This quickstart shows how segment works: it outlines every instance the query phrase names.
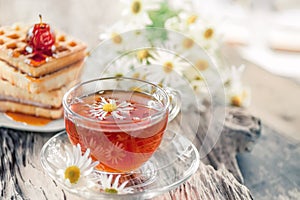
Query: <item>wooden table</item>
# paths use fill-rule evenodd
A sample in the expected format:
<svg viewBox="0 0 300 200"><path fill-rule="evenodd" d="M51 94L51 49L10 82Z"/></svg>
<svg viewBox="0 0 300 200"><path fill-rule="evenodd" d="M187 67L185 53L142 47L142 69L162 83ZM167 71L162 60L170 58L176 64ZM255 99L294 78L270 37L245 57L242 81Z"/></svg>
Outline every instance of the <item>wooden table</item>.
<svg viewBox="0 0 300 200"><path fill-rule="evenodd" d="M300 156L299 143L287 139L267 126L263 126L262 136L259 138L260 133L259 126L253 126L259 121L254 121L248 116L247 125L250 120L253 122L252 131L242 131L239 127L235 130L225 125L219 141L208 155L201 158L201 163L197 173L191 177L188 182L176 189L156 198L159 199L253 199L270 199L282 197L288 199L297 199L299 196L299 177L295 176L300 168L298 164ZM13 130L12 129L0 128L0 155L1 159L0 168L0 183L1 197L4 199L81 199L65 191L45 173L41 166L40 159L40 150L45 142L56 133L36 133ZM194 142L200 149L201 135ZM236 109L230 113L238 116ZM236 156L237 154L238 165L236 165ZM258 142L253 147L254 141ZM251 153L247 152L253 148ZM176 124L172 126L176 129ZM243 182L248 188L243 186ZM248 115L242 114L243 117Z"/></svg>

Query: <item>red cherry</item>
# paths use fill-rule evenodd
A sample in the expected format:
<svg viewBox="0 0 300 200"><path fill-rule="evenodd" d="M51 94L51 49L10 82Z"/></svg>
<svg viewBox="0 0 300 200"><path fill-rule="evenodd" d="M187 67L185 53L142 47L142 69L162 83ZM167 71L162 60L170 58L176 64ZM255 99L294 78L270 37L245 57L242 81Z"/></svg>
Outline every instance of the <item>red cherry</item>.
<svg viewBox="0 0 300 200"><path fill-rule="evenodd" d="M27 34L27 42L30 47L32 47L33 51L41 52L43 53L52 52L52 48L55 43L55 35L48 24L42 22L42 19L40 14L40 18L41 22L39 24L35 24L34 26L30 28Z"/></svg>

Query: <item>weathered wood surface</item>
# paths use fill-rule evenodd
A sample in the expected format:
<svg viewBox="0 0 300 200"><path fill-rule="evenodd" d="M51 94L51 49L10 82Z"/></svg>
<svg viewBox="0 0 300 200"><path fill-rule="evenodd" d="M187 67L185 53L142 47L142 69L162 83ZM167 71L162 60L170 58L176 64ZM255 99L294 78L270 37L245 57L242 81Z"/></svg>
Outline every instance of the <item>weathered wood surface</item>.
<svg viewBox="0 0 300 200"><path fill-rule="evenodd" d="M277 199L280 200L300 200L300 167L299 163L300 159L300 142L286 137L267 126L263 126L262 135L255 145L255 147L251 153L242 153L237 156L239 165L245 181L245 185L249 188L254 199L263 200Z"/></svg>
<svg viewBox="0 0 300 200"><path fill-rule="evenodd" d="M251 115L248 111L241 108L229 107L223 111L221 107L219 112L225 112L225 121L219 123L211 124L214 132L217 127L222 126L222 131L220 135L207 133L208 128L207 126L212 114L206 111L200 113L195 109L190 109L187 114L184 113L182 118L187 117L181 121L177 120L177 124L170 126L183 133L189 136L188 137L196 146L198 150L200 150L201 161L208 165L212 165L216 170L225 167L228 171L232 173L239 182L243 184L243 178L236 160L236 154L246 151L251 151L253 146L260 135L261 129L261 123L259 119ZM194 138L193 136L195 132L192 127L199 122L197 129L197 133ZM199 115L201 116L200 120L196 119ZM207 143L203 144L205 139Z"/></svg>
<svg viewBox="0 0 300 200"><path fill-rule="evenodd" d="M211 152L207 156L205 163L210 164L215 168L218 169L225 165L225 168L234 175L237 180L242 183L244 182L243 177L240 171L238 164L236 160L236 154L247 151L251 151L253 146L260 135L261 131L261 123L259 119L253 116L245 110L238 108L231 108L226 110L226 117L222 133L218 141Z"/></svg>
<svg viewBox="0 0 300 200"><path fill-rule="evenodd" d="M154 200L172 200L176 199L180 200L184 199L195 200L220 200L224 199L231 200L244 200L253 199L248 188L247 188L236 180L234 176L223 166L216 170L210 165L206 165L201 162L197 173L187 182L183 184L175 190L168 193L158 197Z"/></svg>
<svg viewBox="0 0 300 200"><path fill-rule="evenodd" d="M201 163L198 172L186 183L176 190L156 198L159 199L252 199L251 195L248 189L236 180L232 174L226 168L228 167L235 174L240 174L239 169L235 159L236 152L246 148L249 144L255 140L260 126L256 118L252 118L239 110L235 110L229 109L227 117L228 122L225 123L224 134L220 138L220 143L215 144L217 148L212 150L208 155L209 159L205 159L206 164L213 164L218 170L213 169L211 166ZM5 199L80 199L68 193L63 190L45 174L41 167L39 158L42 145L55 133L49 134L41 134L24 132L1 128L0 143L0 154L1 158L0 171L1 182L0 186L1 192L1 197ZM246 124L240 127L237 126L243 122L247 119L251 125L251 130L244 128ZM231 148L226 148L222 149L221 143L225 143L229 141L229 145L223 144L225 146L234 146ZM247 135L252 139L245 142L246 137L242 135ZM202 138L201 133L199 132L196 138ZM229 134L234 134L227 139L222 139L222 137L227 138ZM202 141L198 141L198 146L201 142ZM252 137L252 132L255 137Z"/></svg>

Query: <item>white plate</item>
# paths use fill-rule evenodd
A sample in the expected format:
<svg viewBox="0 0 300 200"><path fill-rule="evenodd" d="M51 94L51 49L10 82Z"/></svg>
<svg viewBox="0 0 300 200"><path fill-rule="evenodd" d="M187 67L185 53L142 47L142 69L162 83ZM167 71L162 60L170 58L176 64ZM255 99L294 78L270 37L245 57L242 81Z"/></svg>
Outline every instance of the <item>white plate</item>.
<svg viewBox="0 0 300 200"><path fill-rule="evenodd" d="M8 117L3 113L0 113L0 127L4 127L11 128L19 130L27 131L40 132L54 132L62 130L65 128L63 119L54 120L43 126L33 126L25 124L26 123L17 122L13 120Z"/></svg>

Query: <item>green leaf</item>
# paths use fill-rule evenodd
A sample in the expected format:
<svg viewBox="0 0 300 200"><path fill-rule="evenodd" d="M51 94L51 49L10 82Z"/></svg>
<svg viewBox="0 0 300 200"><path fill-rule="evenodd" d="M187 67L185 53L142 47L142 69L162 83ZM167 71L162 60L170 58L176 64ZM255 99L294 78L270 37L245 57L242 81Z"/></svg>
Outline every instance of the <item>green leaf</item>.
<svg viewBox="0 0 300 200"><path fill-rule="evenodd" d="M171 10L168 6L167 2L163 2L161 5L160 9L155 11L149 11L148 13L150 18L152 22L152 24L147 26L149 28L164 28L164 25L167 19L177 16L179 12L177 11ZM162 40L166 40L167 39L167 35L166 31L165 31L159 30L161 31L151 32L151 36L149 37L150 41L153 41L156 37L156 39L159 38Z"/></svg>
<svg viewBox="0 0 300 200"><path fill-rule="evenodd" d="M149 27L158 27L163 28L166 20L177 15L178 15L179 12L177 11L171 10L166 2L164 2L163 4L162 2L160 9L155 11L150 11L148 12L149 16L152 21L152 25L147 26Z"/></svg>

